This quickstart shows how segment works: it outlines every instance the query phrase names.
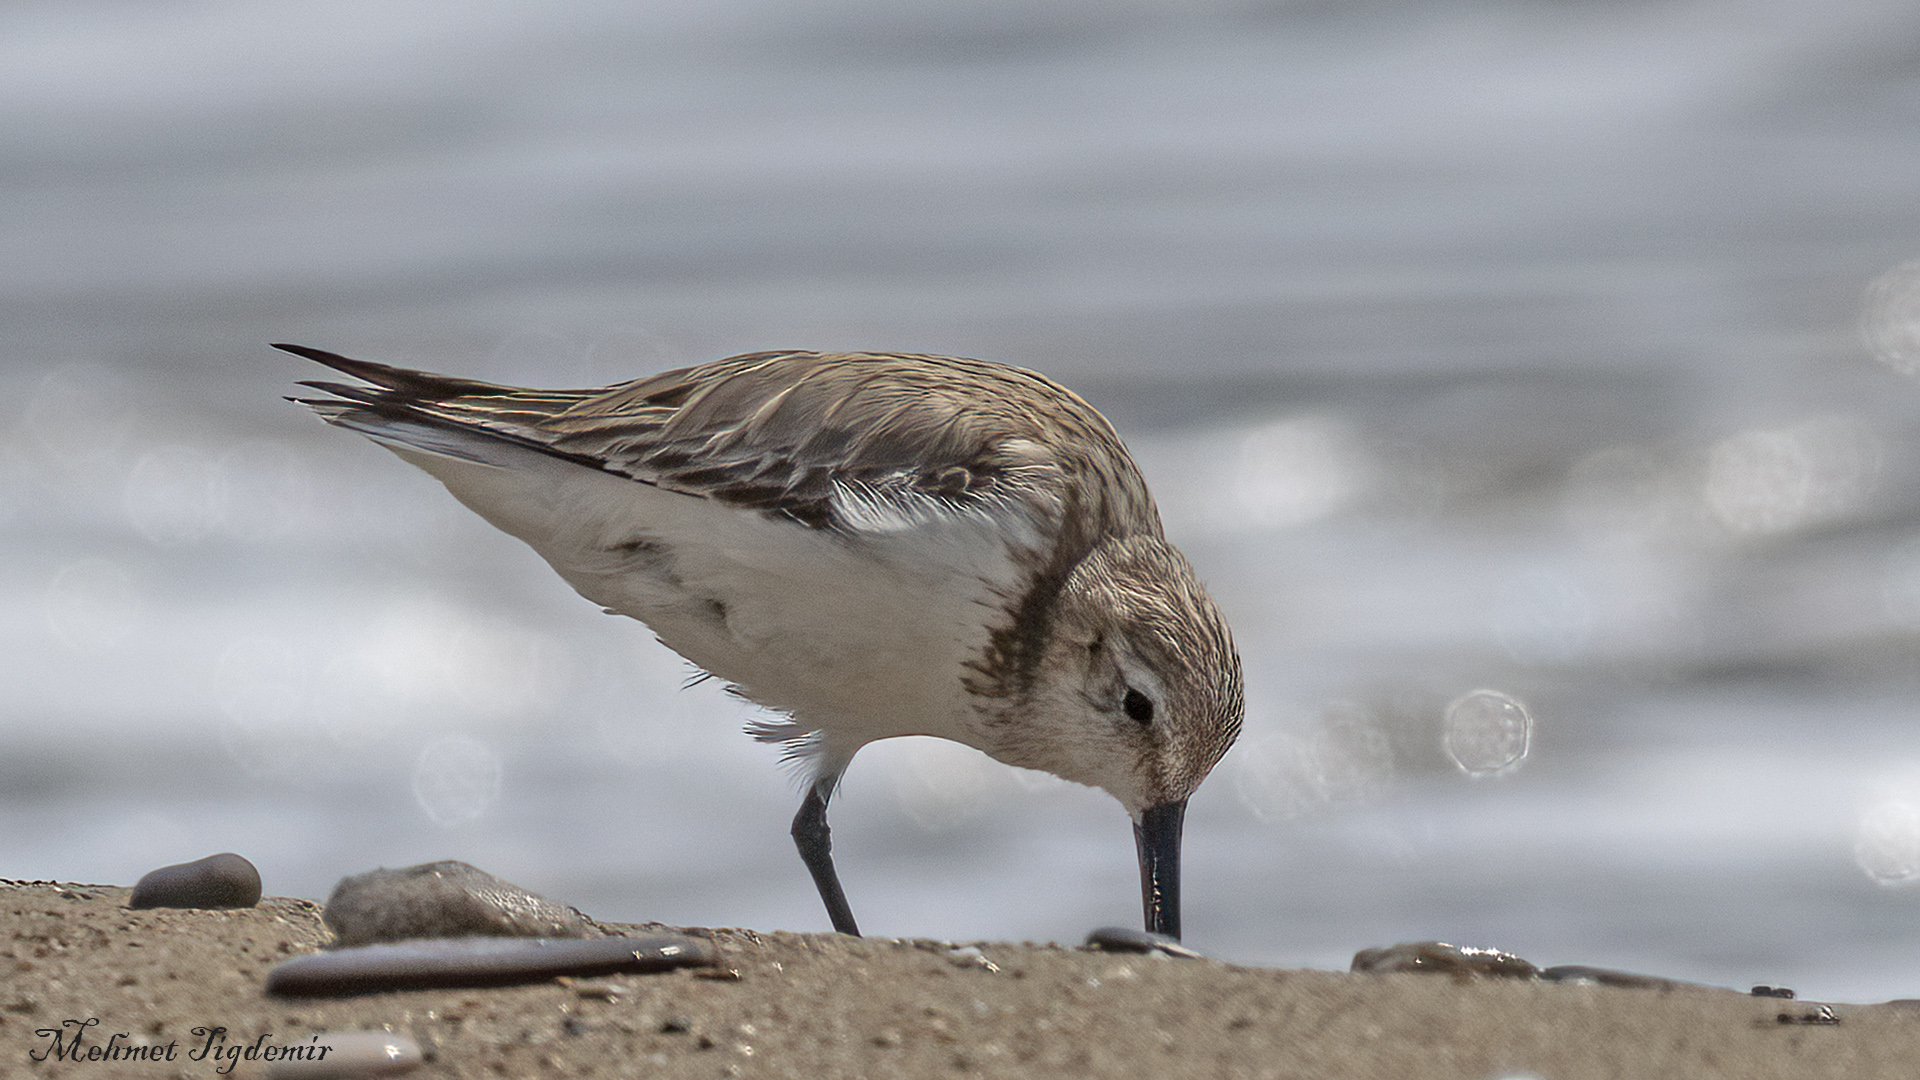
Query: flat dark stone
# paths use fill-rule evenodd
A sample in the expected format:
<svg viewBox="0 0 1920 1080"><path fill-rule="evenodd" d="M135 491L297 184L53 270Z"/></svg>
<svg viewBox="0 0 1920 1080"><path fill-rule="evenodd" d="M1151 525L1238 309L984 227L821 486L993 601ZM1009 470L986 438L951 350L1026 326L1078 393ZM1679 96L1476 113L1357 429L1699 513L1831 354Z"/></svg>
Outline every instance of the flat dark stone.
<svg viewBox="0 0 1920 1080"><path fill-rule="evenodd" d="M1178 940L1167 935L1137 929L1110 926L1098 928L1089 933L1086 943L1087 948L1104 951L1138 953L1142 954L1156 952L1189 959L1202 959L1202 954L1181 944Z"/></svg>
<svg viewBox="0 0 1920 1080"><path fill-rule="evenodd" d="M1552 982L1588 983L1622 988L1668 990L1680 988L1695 989L1720 989L1703 984L1585 965L1562 965L1544 969L1540 974L1542 980ZM1792 997L1790 990L1785 996Z"/></svg>
<svg viewBox="0 0 1920 1080"><path fill-rule="evenodd" d="M1830 1005L1820 1005L1810 1011L1802 1012L1781 1012L1776 1015L1776 1022L1782 1024L1823 1025L1836 1025L1841 1023L1841 1018Z"/></svg>
<svg viewBox="0 0 1920 1080"><path fill-rule="evenodd" d="M1355 954L1350 966L1352 973L1387 974L1407 972L1529 979L1540 976L1539 968L1520 957L1495 949L1457 946L1440 941L1422 941L1361 950Z"/></svg>
<svg viewBox="0 0 1920 1080"><path fill-rule="evenodd" d="M135 885L127 906L134 909L167 908L228 909L254 907L262 895L262 885L258 870L246 859L234 853L221 853L191 862L163 867L147 873Z"/></svg>
<svg viewBox="0 0 1920 1080"><path fill-rule="evenodd" d="M410 989L499 986L542 981L559 976L593 976L624 972L651 972L714 963L715 954L710 942L678 934L574 939L476 937L421 940L334 950L285 961L270 970L265 987L271 993L290 996L340 996Z"/></svg>
<svg viewBox="0 0 1920 1080"><path fill-rule="evenodd" d="M382 868L341 879L324 905L323 918L340 945L353 946L421 938L459 938L484 935L506 937L549 938L583 937L592 929L579 913L462 862L450 860L397 869Z"/></svg>

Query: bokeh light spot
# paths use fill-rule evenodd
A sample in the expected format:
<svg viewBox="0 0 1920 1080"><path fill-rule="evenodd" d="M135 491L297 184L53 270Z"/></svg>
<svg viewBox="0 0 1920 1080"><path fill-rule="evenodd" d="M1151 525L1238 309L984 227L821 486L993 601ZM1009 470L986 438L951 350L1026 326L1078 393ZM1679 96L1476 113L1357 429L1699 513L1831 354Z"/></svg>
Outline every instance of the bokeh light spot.
<svg viewBox="0 0 1920 1080"><path fill-rule="evenodd" d="M1523 704L1507 694L1484 689L1470 692L1454 700L1446 709L1444 721L1444 745L1449 758L1465 773L1476 778L1500 775L1514 771L1522 764L1530 749L1533 719Z"/></svg>
<svg viewBox="0 0 1920 1080"><path fill-rule="evenodd" d="M1759 429L1740 432L1719 442L1710 450L1704 481L1704 498L1711 512L1732 532L1744 534L1778 534L1830 521L1860 507L1876 483L1883 454L1880 440L1860 423L1840 417L1819 417L1779 429Z"/></svg>
<svg viewBox="0 0 1920 1080"><path fill-rule="evenodd" d="M418 755L412 777L412 787L418 806L437 824L448 827L479 819L498 799L502 790L503 764L497 752L476 740L463 736L448 736L427 744Z"/></svg>
<svg viewBox="0 0 1920 1080"><path fill-rule="evenodd" d="M1867 289L1862 321L1862 331L1867 347L1876 360L1902 373L1911 375L1920 372L1920 260L1903 263L1876 278Z"/></svg>
<svg viewBox="0 0 1920 1080"><path fill-rule="evenodd" d="M1242 738L1234 753L1233 785L1238 801L1258 819L1273 822L1305 817L1328 807L1363 802L1382 791L1392 779L1395 764L1389 739L1372 712L1355 702L1338 701L1324 705L1310 715L1274 730L1255 730Z"/></svg>
<svg viewBox="0 0 1920 1080"><path fill-rule="evenodd" d="M1353 432L1344 422L1328 416L1309 415L1281 420L1246 432L1240 442L1232 490L1233 502L1249 525L1270 528L1284 528L1316 521L1344 507L1367 486L1370 465Z"/></svg>
<svg viewBox="0 0 1920 1080"><path fill-rule="evenodd" d="M226 451L215 464L212 488L220 525L228 534L244 540L263 540L303 532L313 525L313 481L305 460L287 447L271 442L249 442Z"/></svg>
<svg viewBox="0 0 1920 1080"><path fill-rule="evenodd" d="M1920 878L1920 806L1904 799L1890 798L1874 803L1862 813L1856 831L1854 849L1855 861L1871 879L1884 885L1902 884Z"/></svg>
<svg viewBox="0 0 1920 1080"><path fill-rule="evenodd" d="M142 455L127 479L123 494L123 507L135 530L151 543L160 546L175 546L199 540L215 526L220 513L215 464L210 456L189 446L159 446Z"/></svg>
<svg viewBox="0 0 1920 1080"><path fill-rule="evenodd" d="M126 637L138 616L141 605L133 576L123 565L105 558L87 558L64 565L49 583L44 598L44 615L49 632L63 645L78 652L110 647Z"/></svg>
<svg viewBox="0 0 1920 1080"><path fill-rule="evenodd" d="M135 416L130 393L119 374L109 367L90 363L74 363L49 371L41 380L27 404L20 426L29 446L46 463L65 468L98 465L113 457L128 437Z"/></svg>

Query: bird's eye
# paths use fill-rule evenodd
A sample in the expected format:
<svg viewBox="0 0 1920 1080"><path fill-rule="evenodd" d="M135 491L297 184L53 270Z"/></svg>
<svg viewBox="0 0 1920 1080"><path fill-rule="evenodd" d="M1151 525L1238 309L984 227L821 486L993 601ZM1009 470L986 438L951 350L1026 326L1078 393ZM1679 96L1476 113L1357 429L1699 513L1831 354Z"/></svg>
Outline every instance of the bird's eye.
<svg viewBox="0 0 1920 1080"><path fill-rule="evenodd" d="M1122 708L1130 718L1142 724L1146 724L1152 721L1154 714L1154 705L1151 699L1136 689L1129 687L1122 701Z"/></svg>

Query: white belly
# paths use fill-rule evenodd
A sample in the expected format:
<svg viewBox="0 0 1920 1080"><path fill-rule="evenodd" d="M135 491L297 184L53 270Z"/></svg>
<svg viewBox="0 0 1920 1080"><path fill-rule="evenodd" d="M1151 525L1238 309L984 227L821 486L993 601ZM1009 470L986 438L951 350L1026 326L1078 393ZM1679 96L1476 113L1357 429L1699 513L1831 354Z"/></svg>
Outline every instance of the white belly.
<svg viewBox="0 0 1920 1080"><path fill-rule="evenodd" d="M582 595L608 609L644 621L663 642L699 667L738 686L756 703L792 714L802 729L818 730L820 766L838 769L865 742L909 733L940 736L978 747L975 713L962 683L965 662L977 658L1020 574L1007 538L1024 532L1019 512L954 511L933 503L900 512L845 491L841 502L857 523L853 534L810 528L788 520L658 488L538 453L497 445L487 450L497 467L394 447L400 455L439 478L464 504L533 547Z"/></svg>

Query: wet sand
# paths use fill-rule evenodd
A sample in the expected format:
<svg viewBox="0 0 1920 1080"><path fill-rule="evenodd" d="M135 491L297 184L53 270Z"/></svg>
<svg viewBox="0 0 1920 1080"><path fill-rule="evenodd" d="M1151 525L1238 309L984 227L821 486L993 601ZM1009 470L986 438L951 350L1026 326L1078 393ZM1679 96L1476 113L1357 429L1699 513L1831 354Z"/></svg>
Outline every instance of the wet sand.
<svg viewBox="0 0 1920 1080"><path fill-rule="evenodd" d="M264 1064L189 1054L207 1044L193 1029L227 1029L223 1046L299 1044L315 1032L383 1028L412 1035L430 1058L412 1077L643 1076L682 1077L1255 1077L1372 1080L1391 1077L1573 1079L1591 1077L1913 1077L1920 1061L1920 1010L1897 1005L1832 1005L1833 1023L1813 1023L1822 1005L1704 988L1633 989L1417 974L1375 975L1247 968L1207 960L1092 952L1055 945L895 941L739 930L690 931L714 937L721 968L555 981L520 987L383 993L340 999L280 999L262 992L267 972L279 961L316 950L328 937L317 903L277 897L237 911L127 910L128 888L0 882L0 1077L261 1077ZM41 1061L53 1040L37 1033L94 1019L82 1045L178 1045L172 1062Z"/></svg>

